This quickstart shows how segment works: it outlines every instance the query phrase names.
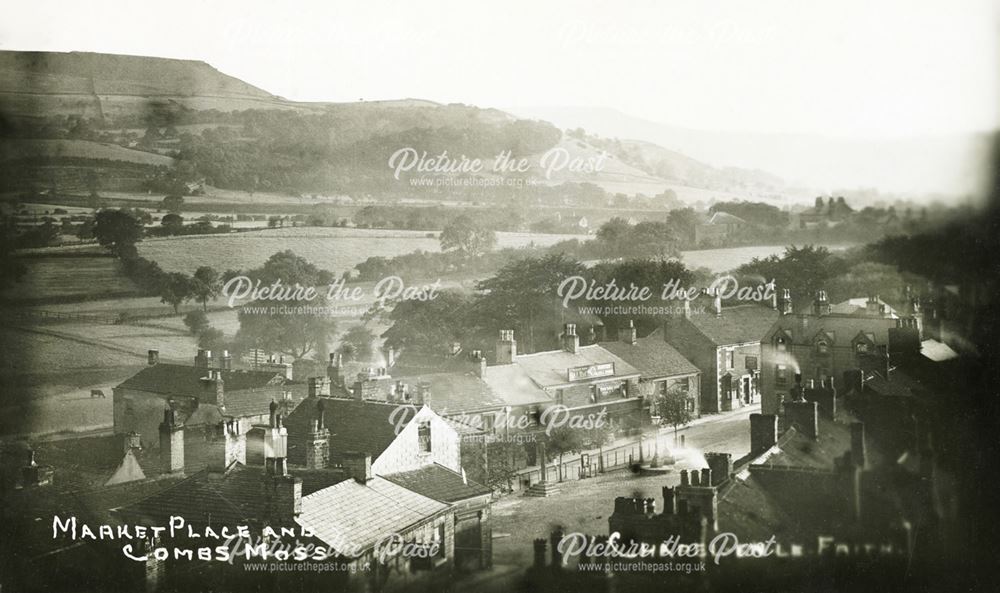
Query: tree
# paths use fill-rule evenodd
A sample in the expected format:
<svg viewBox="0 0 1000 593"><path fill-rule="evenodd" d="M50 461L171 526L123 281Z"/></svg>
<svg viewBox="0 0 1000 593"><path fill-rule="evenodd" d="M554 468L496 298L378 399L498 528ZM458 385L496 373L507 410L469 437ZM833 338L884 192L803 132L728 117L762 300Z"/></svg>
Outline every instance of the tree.
<svg viewBox="0 0 1000 593"><path fill-rule="evenodd" d="M357 360L367 360L371 359L374 353L374 349L373 344L375 340L375 336L368 328L363 325L355 325L348 329L342 338L341 343L340 352L345 355L345 358Z"/></svg>
<svg viewBox="0 0 1000 593"><path fill-rule="evenodd" d="M194 283L193 279L185 274L177 272L166 273L161 282L159 293L162 303L169 304L173 307L175 313L179 313L179 306L192 298L194 290Z"/></svg>
<svg viewBox="0 0 1000 593"><path fill-rule="evenodd" d="M287 250L273 254L263 266L245 273L252 280L260 280L261 285L271 285L278 281L285 287L293 287L297 284L304 288L316 287L317 297L310 300L288 298L278 303L274 301L255 301L239 311L240 328L236 336L236 342L243 349L258 348L290 355L299 360L316 351L325 351L328 338L335 328L335 322L324 313L326 301L322 286L330 283L333 279L333 274L317 267L291 251Z"/></svg>
<svg viewBox="0 0 1000 593"><path fill-rule="evenodd" d="M674 439L676 443L678 428L686 425L693 420L693 413L691 407L691 398L688 392L679 385L673 385L657 396L656 403L661 425L674 427Z"/></svg>
<svg viewBox="0 0 1000 593"><path fill-rule="evenodd" d="M184 204L184 198L180 195L176 194L172 194L165 197L162 201L162 207L172 213L180 213Z"/></svg>
<svg viewBox="0 0 1000 593"><path fill-rule="evenodd" d="M256 301L241 309L238 315L240 327L236 337L236 341L241 350L256 348L290 355L296 359L301 359L317 350L324 348L326 341L335 328L334 321L321 313L296 313L262 312L274 303ZM285 310L294 311L297 306L308 304L294 301L284 301Z"/></svg>
<svg viewBox="0 0 1000 593"><path fill-rule="evenodd" d="M556 338L561 330L567 310L563 308L561 299L558 295L558 288L565 279L572 276L586 276L586 270L583 265L559 253L537 258L528 258L517 260L501 268L494 277L479 282L476 288L484 294L477 299L472 319L484 333L495 336L500 329L513 329L524 339L519 341L530 352L556 346Z"/></svg>
<svg viewBox="0 0 1000 593"><path fill-rule="evenodd" d="M183 322L188 328L192 335L199 335L211 326L206 314L202 311L195 310L188 313L184 318Z"/></svg>
<svg viewBox="0 0 1000 593"><path fill-rule="evenodd" d="M741 287L756 282L763 284L774 280L777 287L790 289L794 300L802 303L811 302L817 290L825 289L828 281L846 272L847 266L846 261L830 252L827 248L807 245L800 247L788 246L782 256L773 255L765 259L755 258L737 269Z"/></svg>
<svg viewBox="0 0 1000 593"><path fill-rule="evenodd" d="M582 450L584 445L581 431L566 425L551 430L546 441L546 447L547 453L558 456L559 462L559 481L563 480L562 466L563 464L563 456L568 453L578 452Z"/></svg>
<svg viewBox="0 0 1000 593"><path fill-rule="evenodd" d="M120 256L142 239L144 231L142 224L138 219L126 210L100 210L95 216L93 233L99 244L106 248L116 256Z"/></svg>
<svg viewBox="0 0 1000 593"><path fill-rule="evenodd" d="M174 235L179 234L183 232L184 220L181 215L174 213L170 213L163 216L161 220L161 225L166 229L169 234Z"/></svg>
<svg viewBox="0 0 1000 593"><path fill-rule="evenodd" d="M225 350L227 345L224 334L221 330L212 327L208 327L201 332L198 337L198 347L209 350Z"/></svg>
<svg viewBox="0 0 1000 593"><path fill-rule="evenodd" d="M193 276L194 284L194 292L195 300L203 305L203 310L207 311L207 302L218 296L221 292L222 285L219 274L216 270L208 266L201 266L195 272Z"/></svg>
<svg viewBox="0 0 1000 593"><path fill-rule="evenodd" d="M454 249L473 257L481 255L492 250L496 244L496 233L468 215L464 214L458 216L445 226L440 235L441 250L446 251Z"/></svg>
<svg viewBox="0 0 1000 593"><path fill-rule="evenodd" d="M438 351L454 341L462 341L470 336L469 314L473 306L473 297L463 292L447 290L438 293L437 298L425 301L405 300L398 303L382 318L392 324L382 335L386 345L402 350L412 349L417 351L430 352Z"/></svg>

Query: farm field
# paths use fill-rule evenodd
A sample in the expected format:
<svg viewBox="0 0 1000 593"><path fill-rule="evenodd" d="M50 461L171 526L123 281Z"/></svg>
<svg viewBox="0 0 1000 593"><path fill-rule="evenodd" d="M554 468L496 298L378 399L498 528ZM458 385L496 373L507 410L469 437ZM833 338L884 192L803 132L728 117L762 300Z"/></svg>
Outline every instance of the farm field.
<svg viewBox="0 0 1000 593"><path fill-rule="evenodd" d="M0 161L36 156L51 157L103 159L158 166L169 166L173 164L173 158L148 152L131 149L116 145L83 140L33 139L7 139L0 142Z"/></svg>
<svg viewBox="0 0 1000 593"><path fill-rule="evenodd" d="M344 228L297 227L282 229L270 229L244 234L193 236L146 240L137 245L140 255L158 262L164 270L190 272L202 265L209 265L222 269L245 269L259 266L274 253L289 249L318 266L338 274L351 269L369 257L391 257L420 250L432 252L441 251L436 232L396 230L375 230ZM573 238L587 239L586 236L520 233L497 233L498 247L523 247L532 243L542 246Z"/></svg>
<svg viewBox="0 0 1000 593"><path fill-rule="evenodd" d="M753 246L685 251L681 252L681 260L690 268L707 268L715 273L727 272L749 262L754 258L763 258L784 253L786 245L774 245L770 246ZM827 246L831 251L842 250L846 248L845 246Z"/></svg>
<svg viewBox="0 0 1000 593"><path fill-rule="evenodd" d="M110 257L93 257L29 257L22 260L28 271L20 282L2 292L4 298L16 300L27 300L60 298L81 295L94 295L135 292L137 289L133 282L120 273L117 260Z"/></svg>

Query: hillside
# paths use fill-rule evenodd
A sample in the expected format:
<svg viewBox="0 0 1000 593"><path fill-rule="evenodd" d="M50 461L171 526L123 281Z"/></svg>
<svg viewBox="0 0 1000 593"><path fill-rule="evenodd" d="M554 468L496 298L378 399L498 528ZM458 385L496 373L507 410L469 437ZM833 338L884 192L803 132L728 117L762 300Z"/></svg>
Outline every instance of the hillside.
<svg viewBox="0 0 1000 593"><path fill-rule="evenodd" d="M547 121L526 120L497 109L413 99L346 103L293 103L197 61L87 53L17 52L1 51L0 64L0 159L9 164L0 189L15 191L41 188L78 194L99 190L133 192L183 192L192 185L249 192L281 192L294 195L333 194L380 200L441 201L515 201L523 204L604 206L617 194L652 198L670 189L682 203L774 195L782 190L781 180L759 172L713 167L651 143L621 141L563 132ZM397 178L388 163L393 154L406 147L428 156L468 157L490 163L503 152L532 162L530 171L497 175L489 170L471 177L519 177L525 186L498 184L491 187L453 183L414 184L414 178L429 176L414 169ZM540 166L544 155L554 148L581 162L605 159L599 171L565 168L549 173ZM430 177L469 177L468 173L432 171Z"/></svg>
<svg viewBox="0 0 1000 593"><path fill-rule="evenodd" d="M200 110L215 109L291 108L293 105L265 91L218 71L204 62L161 58L75 52L68 53L0 51L0 110L8 117L29 117L57 115L79 115L89 117L110 117L130 115L155 109L183 108Z"/></svg>

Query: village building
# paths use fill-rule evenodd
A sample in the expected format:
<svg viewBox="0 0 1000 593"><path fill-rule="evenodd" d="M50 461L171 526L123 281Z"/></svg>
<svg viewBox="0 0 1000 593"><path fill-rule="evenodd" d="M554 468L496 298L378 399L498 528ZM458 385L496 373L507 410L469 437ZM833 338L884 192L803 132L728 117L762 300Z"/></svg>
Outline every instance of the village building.
<svg viewBox="0 0 1000 593"><path fill-rule="evenodd" d="M880 368L886 365L890 328L895 328L898 322L876 297L868 297L865 312L855 311L835 314L824 291L818 291L809 311L795 314L789 290L784 290L778 301L780 316L762 337L761 389L763 394L762 413L779 414L782 402L794 398L794 391L801 388L802 382L838 382L846 370L856 368Z"/></svg>
<svg viewBox="0 0 1000 593"><path fill-rule="evenodd" d="M677 390L686 396L690 412L694 418L701 414L701 371L675 348L665 340L662 328L658 328L647 337L638 337L633 321L629 321L626 327L619 329L619 340L615 341L602 342L601 346L622 359L640 371L640 389L651 405L651 413L657 415L655 403L659 397Z"/></svg>
<svg viewBox="0 0 1000 593"><path fill-rule="evenodd" d="M748 222L734 215L724 212L714 212L706 221L695 226L694 233L696 245L721 245L730 237L749 226Z"/></svg>
<svg viewBox="0 0 1000 593"><path fill-rule="evenodd" d="M723 308L719 295L710 295L712 304L702 313L692 311L690 307L685 307L685 313L667 320L663 327L663 338L701 371L701 414L715 413L733 410L760 402L761 340L780 315L774 308L748 303Z"/></svg>

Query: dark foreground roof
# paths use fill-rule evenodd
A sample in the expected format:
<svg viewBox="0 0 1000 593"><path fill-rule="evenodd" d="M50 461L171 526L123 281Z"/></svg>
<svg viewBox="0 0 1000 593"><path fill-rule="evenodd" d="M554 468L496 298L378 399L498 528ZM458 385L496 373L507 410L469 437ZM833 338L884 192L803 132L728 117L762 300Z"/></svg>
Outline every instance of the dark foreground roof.
<svg viewBox="0 0 1000 593"><path fill-rule="evenodd" d="M397 484L429 498L443 502L452 503L491 494L491 490L485 486L468 479L461 474L436 463L416 470L392 474L383 477Z"/></svg>

